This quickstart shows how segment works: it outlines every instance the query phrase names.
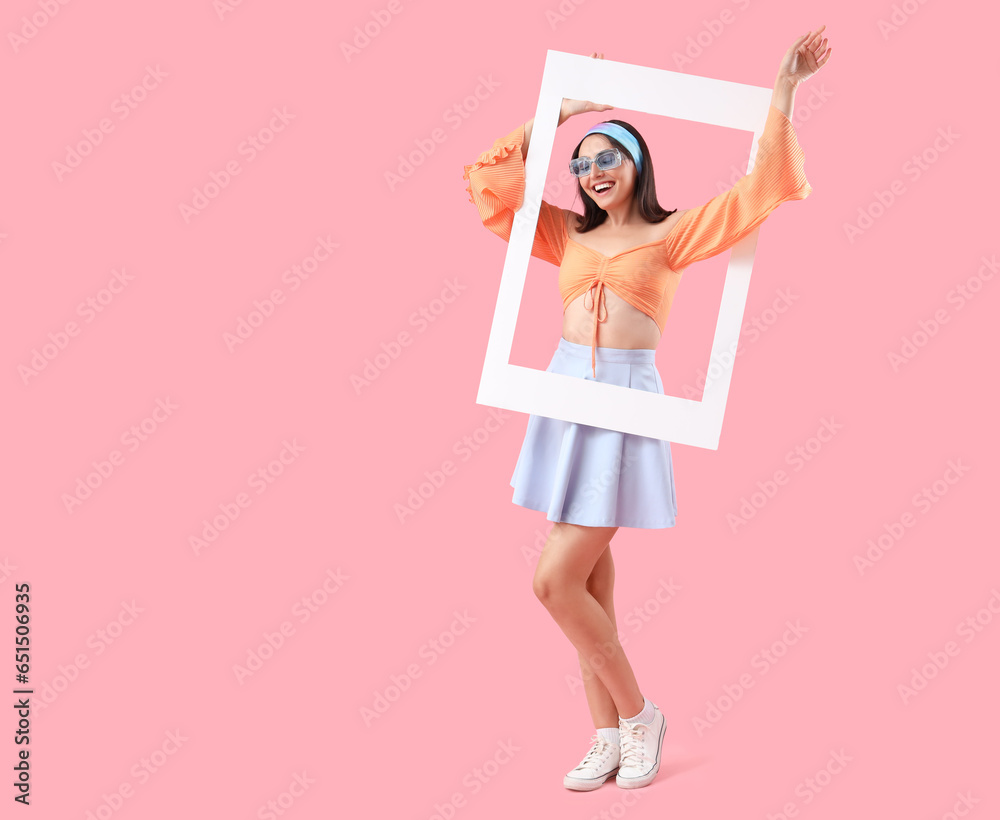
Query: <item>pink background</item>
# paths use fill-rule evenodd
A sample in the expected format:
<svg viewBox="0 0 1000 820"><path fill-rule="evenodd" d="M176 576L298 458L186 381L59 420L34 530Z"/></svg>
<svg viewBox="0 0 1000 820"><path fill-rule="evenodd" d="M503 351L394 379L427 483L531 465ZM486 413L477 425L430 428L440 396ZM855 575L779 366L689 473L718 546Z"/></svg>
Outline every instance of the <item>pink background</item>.
<svg viewBox="0 0 1000 820"><path fill-rule="evenodd" d="M996 817L1000 576L995 521L997 281L997 223L995 7L913 2L897 12L897 31L880 32L899 4L695 3L279 4L247 0L221 16L210 0L169 4L12 2L4 6L1 262L4 279L5 534L0 581L3 643L13 646L15 584L31 585L31 805L37 817L389 817L438 818L579 817L950 817L955 809ZM764 322L737 361L719 450L674 446L679 526L668 530L620 530L614 541L619 631L644 692L663 709L668 725L661 773L648 789L571 793L560 782L585 753L592 730L574 650L530 590L533 569L550 521L510 502L509 482L528 417L492 411L475 401L506 245L482 227L465 191L462 168L534 112L547 48L770 87L785 50L803 31L827 23L833 59L798 90L794 119L814 194L780 208L761 229L746 317ZM747 134L684 125L651 140L663 206L702 204L749 150ZM726 257L689 268L657 357L669 389L698 380ZM544 367L560 333L554 267L532 265L533 307L521 317L516 355ZM226 337L277 289L282 302L230 351ZM447 460L455 467L402 522L396 511ZM9 708L0 733L0 760L12 785L16 713ZM385 25L365 47L345 58L344 45L380 14ZM367 386L352 383L385 347L397 354ZM214 178L225 183L194 217L181 213ZM416 320L451 285L458 293L430 323ZM386 181L411 151L422 161L405 180ZM54 168L79 142L87 155L61 177ZM95 490L69 510L65 500L91 472ZM224 531L197 548L190 543L216 515ZM886 549L861 571L855 563L881 535ZM767 312L783 289L799 297L783 314ZM604 116L571 120L565 144ZM926 686L905 698L898 691L925 667ZM878 216L854 238L844 229L866 211ZM702 51L680 66L674 58L700 38ZM429 155L418 148L437 128L445 137ZM15 816L10 784L2 788L3 816ZM841 427L824 442L814 437L828 419ZM10 654L1 684L18 689ZM500 84L475 101L481 77Z"/></svg>

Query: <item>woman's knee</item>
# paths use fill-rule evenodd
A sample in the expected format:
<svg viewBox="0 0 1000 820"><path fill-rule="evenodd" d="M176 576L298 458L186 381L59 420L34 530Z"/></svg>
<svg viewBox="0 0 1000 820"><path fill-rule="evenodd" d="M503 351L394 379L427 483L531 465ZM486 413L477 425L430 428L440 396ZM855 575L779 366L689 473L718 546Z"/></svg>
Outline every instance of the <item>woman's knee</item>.
<svg viewBox="0 0 1000 820"><path fill-rule="evenodd" d="M574 599L578 593L588 588L589 579L597 564L603 561L610 563L610 555L602 556L598 551L607 552L607 547L617 528L598 528L570 526L557 522L551 529L548 540L537 565L533 580L533 592L549 609L563 601Z"/></svg>
<svg viewBox="0 0 1000 820"><path fill-rule="evenodd" d="M586 579L579 576L579 569L567 563L566 556L543 556L536 567L532 584L534 595L550 610L556 609L565 602L572 602L586 588Z"/></svg>
<svg viewBox="0 0 1000 820"><path fill-rule="evenodd" d="M543 568L540 564L536 569L532 584L533 592L540 602L547 608L552 608L558 606L559 601L567 597L571 589L571 585L564 574L559 572L557 567L547 566Z"/></svg>

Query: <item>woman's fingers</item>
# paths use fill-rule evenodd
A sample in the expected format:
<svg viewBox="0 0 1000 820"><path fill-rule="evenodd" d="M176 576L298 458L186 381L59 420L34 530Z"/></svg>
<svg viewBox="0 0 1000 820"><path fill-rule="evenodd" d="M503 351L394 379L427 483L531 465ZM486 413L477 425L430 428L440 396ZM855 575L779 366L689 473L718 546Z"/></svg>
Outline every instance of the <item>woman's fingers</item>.
<svg viewBox="0 0 1000 820"><path fill-rule="evenodd" d="M829 38L820 36L827 24L824 24L817 29L810 32L793 45L793 50L801 53L800 61L807 67L810 75L815 74L827 61L833 49L828 47Z"/></svg>
<svg viewBox="0 0 1000 820"><path fill-rule="evenodd" d="M829 42L828 38L822 38L822 40L817 40L807 49L807 53L814 58L821 58L816 67L822 66L826 61L832 49L827 48ZM824 25L821 29L826 27Z"/></svg>
<svg viewBox="0 0 1000 820"><path fill-rule="evenodd" d="M826 26L826 24L824 24L817 29L809 33L811 38L817 38Z"/></svg>
<svg viewBox="0 0 1000 820"><path fill-rule="evenodd" d="M826 28L826 23L814 32L812 40L809 44L814 53L817 52L822 53L822 51L828 41L827 38L820 39L821 32Z"/></svg>
<svg viewBox="0 0 1000 820"><path fill-rule="evenodd" d="M809 48L813 47L815 43L815 38L817 38L822 30L825 26L825 24L818 29L811 30L801 37L796 42L795 47L802 46Z"/></svg>

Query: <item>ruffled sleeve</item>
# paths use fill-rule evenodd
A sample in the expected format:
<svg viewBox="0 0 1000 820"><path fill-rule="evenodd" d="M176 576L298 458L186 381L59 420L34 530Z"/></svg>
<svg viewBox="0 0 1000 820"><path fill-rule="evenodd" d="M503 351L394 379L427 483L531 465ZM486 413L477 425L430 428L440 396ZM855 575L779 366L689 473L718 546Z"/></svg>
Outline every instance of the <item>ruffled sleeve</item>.
<svg viewBox="0 0 1000 820"><path fill-rule="evenodd" d="M688 210L680 219L665 240L668 263L673 270L679 272L691 264L713 256L733 246L760 225L772 211L785 201L805 198L813 191L804 173L804 155L797 141L795 131L788 117L771 104L765 126L758 143L758 152L753 170L742 178L729 190L715 197L702 206Z"/></svg>
<svg viewBox="0 0 1000 820"><path fill-rule="evenodd" d="M483 153L475 163L464 166L463 179L470 180L467 189L472 203L476 205L484 227L509 242L515 212L522 206L525 184L524 161L521 152L524 136L524 125L521 124L509 134L495 141L491 149ZM568 237L562 209L542 200L531 255L549 262L557 266L561 265Z"/></svg>

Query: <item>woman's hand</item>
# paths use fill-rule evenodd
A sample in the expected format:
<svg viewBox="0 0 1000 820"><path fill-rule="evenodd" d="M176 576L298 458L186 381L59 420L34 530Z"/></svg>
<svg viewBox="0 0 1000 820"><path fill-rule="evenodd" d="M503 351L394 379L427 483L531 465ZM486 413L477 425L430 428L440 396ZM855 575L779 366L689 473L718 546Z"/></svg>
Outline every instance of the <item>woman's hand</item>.
<svg viewBox="0 0 1000 820"><path fill-rule="evenodd" d="M596 111L598 112L613 109L613 106L593 103L588 101L575 100L563 98L558 124L561 125L571 116L591 111ZM603 59L603 53L592 52L590 57L598 59Z"/></svg>
<svg viewBox="0 0 1000 820"><path fill-rule="evenodd" d="M826 26L825 24L818 29L800 37L795 41L785 54L779 69L778 76L779 81L785 82L793 89L820 70L826 63L832 53L832 47L823 52L828 42L827 38L820 38L820 34Z"/></svg>

